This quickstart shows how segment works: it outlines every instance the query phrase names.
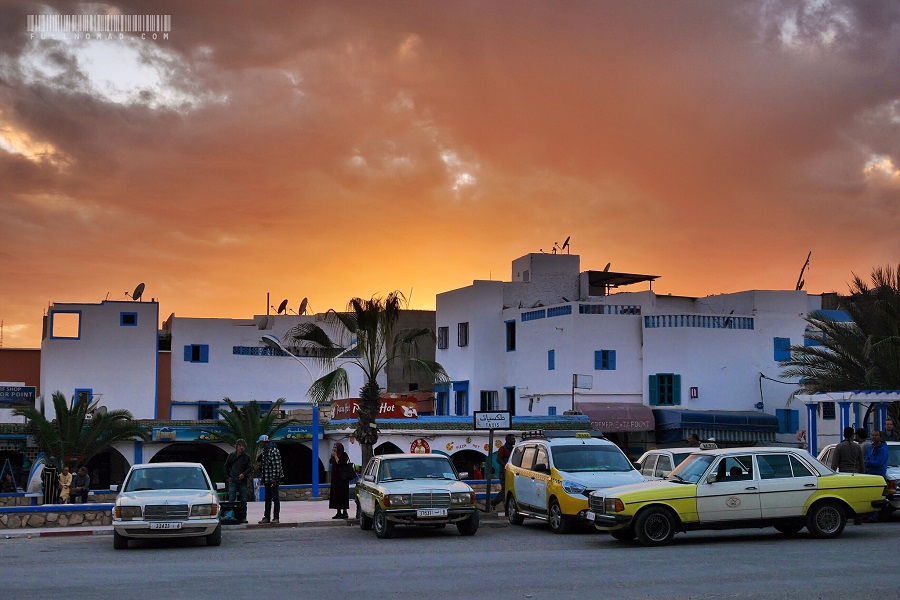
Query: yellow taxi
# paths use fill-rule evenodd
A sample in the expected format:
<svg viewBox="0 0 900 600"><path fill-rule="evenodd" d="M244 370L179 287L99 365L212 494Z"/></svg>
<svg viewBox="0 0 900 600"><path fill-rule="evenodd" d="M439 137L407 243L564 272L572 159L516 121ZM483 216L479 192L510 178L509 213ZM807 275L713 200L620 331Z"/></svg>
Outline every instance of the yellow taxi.
<svg viewBox="0 0 900 600"><path fill-rule="evenodd" d="M505 472L506 492L505 504L508 521L514 525L521 525L526 517L547 521L554 533L568 533L577 522L587 524L584 518L588 510L588 497L592 491L609 487L638 482L644 479L621 450L612 442L604 438L595 438L585 432L577 432L574 437L548 437L540 431L523 433L523 439L514 446Z"/></svg>
<svg viewBox="0 0 900 600"><path fill-rule="evenodd" d="M859 524L862 516L875 512L884 502L885 480L879 476L856 474L837 474L802 449L753 447L702 451L690 455L664 479L598 491L591 494L589 518L598 530L609 532L614 538L625 541L637 538L643 545L658 546L671 543L675 533L703 529L758 528L772 526L782 533L795 534L805 527L814 538L833 538L841 535L849 515Z"/></svg>

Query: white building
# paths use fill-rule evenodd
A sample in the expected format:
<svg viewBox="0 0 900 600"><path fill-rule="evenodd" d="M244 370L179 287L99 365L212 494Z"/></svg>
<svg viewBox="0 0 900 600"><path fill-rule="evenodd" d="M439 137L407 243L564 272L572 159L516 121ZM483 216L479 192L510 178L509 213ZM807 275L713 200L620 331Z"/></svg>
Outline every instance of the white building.
<svg viewBox="0 0 900 600"><path fill-rule="evenodd" d="M575 409L590 416L595 427L609 433L632 433L631 440L619 435L620 443L678 443L691 431L735 442L774 441L777 429L783 442L796 439L800 414L789 402L794 386L781 383L779 361L787 357L789 345L803 343L806 313L821 308L821 297L808 295L805 291L750 291L699 298L659 296L652 291L610 293L617 287L656 280L656 276L581 270L577 255L529 254L512 262L512 282L476 281L471 285L436 296L438 347L436 358L447 370L453 382L437 391L437 414L463 415L478 410L507 409L517 415L552 415ZM656 439L638 433L656 430Z"/></svg>

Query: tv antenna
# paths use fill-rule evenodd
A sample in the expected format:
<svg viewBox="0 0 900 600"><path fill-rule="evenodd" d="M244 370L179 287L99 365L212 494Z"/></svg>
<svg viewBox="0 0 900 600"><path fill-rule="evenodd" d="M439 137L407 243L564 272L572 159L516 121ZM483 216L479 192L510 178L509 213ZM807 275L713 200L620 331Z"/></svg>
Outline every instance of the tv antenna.
<svg viewBox="0 0 900 600"><path fill-rule="evenodd" d="M802 290L805 284L804 273L808 270L811 256L811 251L810 251L803 266L802 266L798 280L795 288L797 291Z"/></svg>
<svg viewBox="0 0 900 600"><path fill-rule="evenodd" d="M130 297L134 301L140 300L145 288L145 284L142 282L137 285L132 294L129 295L127 291L125 293L126 297Z"/></svg>

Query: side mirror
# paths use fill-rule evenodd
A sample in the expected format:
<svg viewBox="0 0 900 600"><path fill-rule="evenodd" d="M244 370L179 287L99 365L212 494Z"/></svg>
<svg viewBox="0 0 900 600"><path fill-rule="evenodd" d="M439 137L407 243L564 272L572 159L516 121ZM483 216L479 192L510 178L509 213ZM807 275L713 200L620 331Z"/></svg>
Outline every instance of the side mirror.
<svg viewBox="0 0 900 600"><path fill-rule="evenodd" d="M642 467L641 463L635 462L630 463L632 464L633 468L639 471L641 471Z"/></svg>
<svg viewBox="0 0 900 600"><path fill-rule="evenodd" d="M711 474L707 477L706 481L708 484L712 484L717 482L719 477L715 474Z"/></svg>
<svg viewBox="0 0 900 600"><path fill-rule="evenodd" d="M538 463L534 465L534 470L538 472L549 472L549 468L547 464L545 463Z"/></svg>
<svg viewBox="0 0 900 600"><path fill-rule="evenodd" d="M364 475L363 480L367 482L374 482L375 480L374 475L369 474L365 474L367 475Z"/></svg>
<svg viewBox="0 0 900 600"><path fill-rule="evenodd" d="M214 485L216 485L216 489L217 491L221 491L225 490L225 484L222 482L218 482Z"/></svg>
<svg viewBox="0 0 900 600"><path fill-rule="evenodd" d="M120 486L117 484L113 485L110 485L109 487L110 491L118 492Z"/></svg>
<svg viewBox="0 0 900 600"><path fill-rule="evenodd" d="M469 477L469 473L467 472L460 472L458 475L458 479L463 480L463 479L467 479Z"/></svg>

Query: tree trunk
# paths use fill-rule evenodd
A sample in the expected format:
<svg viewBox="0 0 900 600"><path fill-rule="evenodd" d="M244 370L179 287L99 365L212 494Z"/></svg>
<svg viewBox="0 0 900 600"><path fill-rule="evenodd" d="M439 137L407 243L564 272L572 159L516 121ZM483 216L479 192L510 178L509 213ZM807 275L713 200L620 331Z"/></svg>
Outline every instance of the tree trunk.
<svg viewBox="0 0 900 600"><path fill-rule="evenodd" d="M375 445L378 441L377 418L380 401L380 388L375 380L369 380L361 390L360 407L357 426L354 434L356 439L360 443L362 454L362 466L366 465L373 455Z"/></svg>

